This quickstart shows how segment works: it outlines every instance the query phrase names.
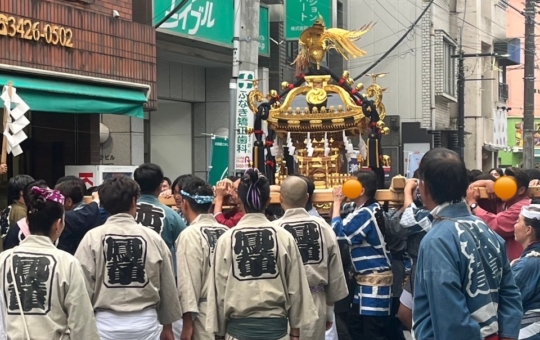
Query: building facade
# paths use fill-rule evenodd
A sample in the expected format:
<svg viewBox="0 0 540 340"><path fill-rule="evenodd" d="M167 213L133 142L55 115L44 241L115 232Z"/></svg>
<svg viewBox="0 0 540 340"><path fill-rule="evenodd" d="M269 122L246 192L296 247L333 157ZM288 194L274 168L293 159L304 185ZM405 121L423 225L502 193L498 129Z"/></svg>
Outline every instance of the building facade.
<svg viewBox="0 0 540 340"><path fill-rule="evenodd" d="M406 173L408 154L425 152L431 148L440 146L458 150L457 125L457 59L451 57L459 52L460 30L463 29L463 53L479 53L494 52L495 43L505 40L506 9L496 0L463 1L459 0L434 0L418 23L402 42L381 62L369 73L389 73L379 81L389 88L385 93L385 103L388 115L397 115L401 120L398 133L402 138L398 141L400 172ZM466 82L465 89L465 160L468 168L490 168L496 161L491 151L497 151L493 137L493 117L495 109L505 103L499 99L499 76L495 73L499 60L488 58L465 59ZM406 33L408 28L416 21L430 2L421 0L394 1L384 0L376 1L360 0L349 3L349 21L351 27L359 27L368 21L378 21L372 33L362 38L360 45L368 52L367 56L351 63L351 75L360 74L377 60ZM484 148L484 143L489 146L489 151ZM360 12L366 16L353 15Z"/></svg>
<svg viewBox="0 0 540 340"><path fill-rule="evenodd" d="M23 100L29 104L31 112L27 114L31 124L24 130L29 138L21 144L24 154L8 160L11 175L26 173L45 180L52 186L63 175L65 165L96 165L105 163L113 156L131 165L131 151L125 159L122 152L112 153L117 143L126 143L127 150L132 150L132 129L120 131L125 138L121 141L117 138L109 140L109 145L100 146L100 120L108 124L112 135L119 134L115 118L137 122L138 117L144 116L144 112L155 108L157 100L156 90L155 35L152 27L132 22L132 0L69 1L59 0L42 1L24 0L0 0L0 86L11 82ZM108 117L113 117L109 124Z"/></svg>
<svg viewBox="0 0 540 340"><path fill-rule="evenodd" d="M157 109L145 117L145 160L161 164L166 175L172 178L185 173L192 173L202 178L208 178L212 148L212 135L228 135L230 108L229 84L232 77L232 38L234 14L231 1L211 0L194 0L159 27L156 34L157 56ZM267 20L260 14L259 54L257 75L260 89L267 94L270 88L280 91L282 81L294 82L295 67L291 65L296 56L298 47L297 41L285 41L284 4L282 0L261 0L261 8L267 8ZM134 0L134 20L141 23L155 23L178 4L180 0ZM341 27L345 26L343 10L345 1L332 1L336 23ZM343 72L343 59L330 53L326 61L337 72ZM263 32L268 24L268 35Z"/></svg>
<svg viewBox="0 0 540 340"><path fill-rule="evenodd" d="M525 25L525 17L513 8L522 9L525 3L515 0L508 0L509 5L507 9L507 41L511 42L511 51L517 54L518 64L507 67L505 82L507 83L508 95L508 99L507 103L508 109L508 136L510 151L501 153L501 163L505 166L521 166L523 163L523 142L522 138L524 105L524 58L525 52L524 47ZM538 81L540 78L540 68L536 59L535 72L535 102L534 113L535 117L540 117L540 113L537 108L540 101L540 87ZM535 119L535 128L537 132L535 135L535 164L540 164L540 143L537 142L540 137L540 128L538 119ZM536 21L540 20L540 17L537 13Z"/></svg>

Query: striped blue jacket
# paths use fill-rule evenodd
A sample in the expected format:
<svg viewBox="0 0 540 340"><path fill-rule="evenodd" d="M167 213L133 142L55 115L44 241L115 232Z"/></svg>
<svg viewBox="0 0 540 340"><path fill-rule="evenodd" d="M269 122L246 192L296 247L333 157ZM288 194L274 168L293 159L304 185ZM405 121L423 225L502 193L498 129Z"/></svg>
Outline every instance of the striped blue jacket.
<svg viewBox="0 0 540 340"><path fill-rule="evenodd" d="M356 274L366 275L371 273L391 271L391 257L385 246L384 238L377 224L375 213L380 207L379 203L374 203L368 206L355 207L353 211L350 206L344 206L344 211L351 211L343 220L341 216L332 218L332 226L339 242L347 242L349 245L351 258L356 272ZM359 313L362 315L381 316L388 316L390 313L391 297L391 286L374 287L361 285L357 287L354 298L353 304L359 306Z"/></svg>

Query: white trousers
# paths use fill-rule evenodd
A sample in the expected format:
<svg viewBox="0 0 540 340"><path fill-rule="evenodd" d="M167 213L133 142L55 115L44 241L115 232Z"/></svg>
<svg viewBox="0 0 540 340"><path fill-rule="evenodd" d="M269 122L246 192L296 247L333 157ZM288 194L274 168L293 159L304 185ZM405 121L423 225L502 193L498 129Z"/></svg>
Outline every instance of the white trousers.
<svg viewBox="0 0 540 340"><path fill-rule="evenodd" d="M96 323L101 340L160 340L160 336L163 328L159 322L157 317L157 313L155 309L150 308L139 312L121 313L110 311L101 311L95 314Z"/></svg>

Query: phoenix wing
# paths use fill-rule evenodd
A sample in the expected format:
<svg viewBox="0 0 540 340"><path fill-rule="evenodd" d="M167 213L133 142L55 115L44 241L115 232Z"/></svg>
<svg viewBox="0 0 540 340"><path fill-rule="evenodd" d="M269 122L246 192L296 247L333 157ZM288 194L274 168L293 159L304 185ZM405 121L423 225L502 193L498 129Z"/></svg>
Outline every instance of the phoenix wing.
<svg viewBox="0 0 540 340"><path fill-rule="evenodd" d="M375 25L370 23L365 25L358 30L350 31L344 29L336 28L327 29L321 36L321 40L326 42L329 48L333 48L343 56L348 61L348 54L353 58L365 56L366 52L356 46L354 42L358 40L371 29Z"/></svg>

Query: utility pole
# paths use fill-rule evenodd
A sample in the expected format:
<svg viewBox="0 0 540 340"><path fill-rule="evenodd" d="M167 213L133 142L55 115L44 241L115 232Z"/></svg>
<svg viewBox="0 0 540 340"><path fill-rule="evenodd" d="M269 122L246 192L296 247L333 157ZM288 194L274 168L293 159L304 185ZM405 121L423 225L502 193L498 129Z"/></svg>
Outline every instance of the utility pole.
<svg viewBox="0 0 540 340"><path fill-rule="evenodd" d="M235 147L237 130L236 119L236 108L238 81L240 71L251 71L256 73L258 69L259 43L258 41L259 35L260 0L234 0L234 26L233 49L232 76L230 83L230 110L229 133L229 152L228 171L229 175L234 175L236 170L235 153Z"/></svg>
<svg viewBox="0 0 540 340"><path fill-rule="evenodd" d="M524 75L524 97L523 130L523 167L526 169L534 169L534 135L535 131L534 126L534 92L535 70L535 16L536 12L535 7L535 0L527 0L525 11L525 52Z"/></svg>
<svg viewBox="0 0 540 340"><path fill-rule="evenodd" d="M487 57L500 56L495 53L464 54L461 48L458 55L452 55L452 58L458 58L458 83L457 81L458 89L458 142L459 154L462 160L466 159L465 158L465 92L465 86L466 78L465 80L464 62L465 58L472 58Z"/></svg>

